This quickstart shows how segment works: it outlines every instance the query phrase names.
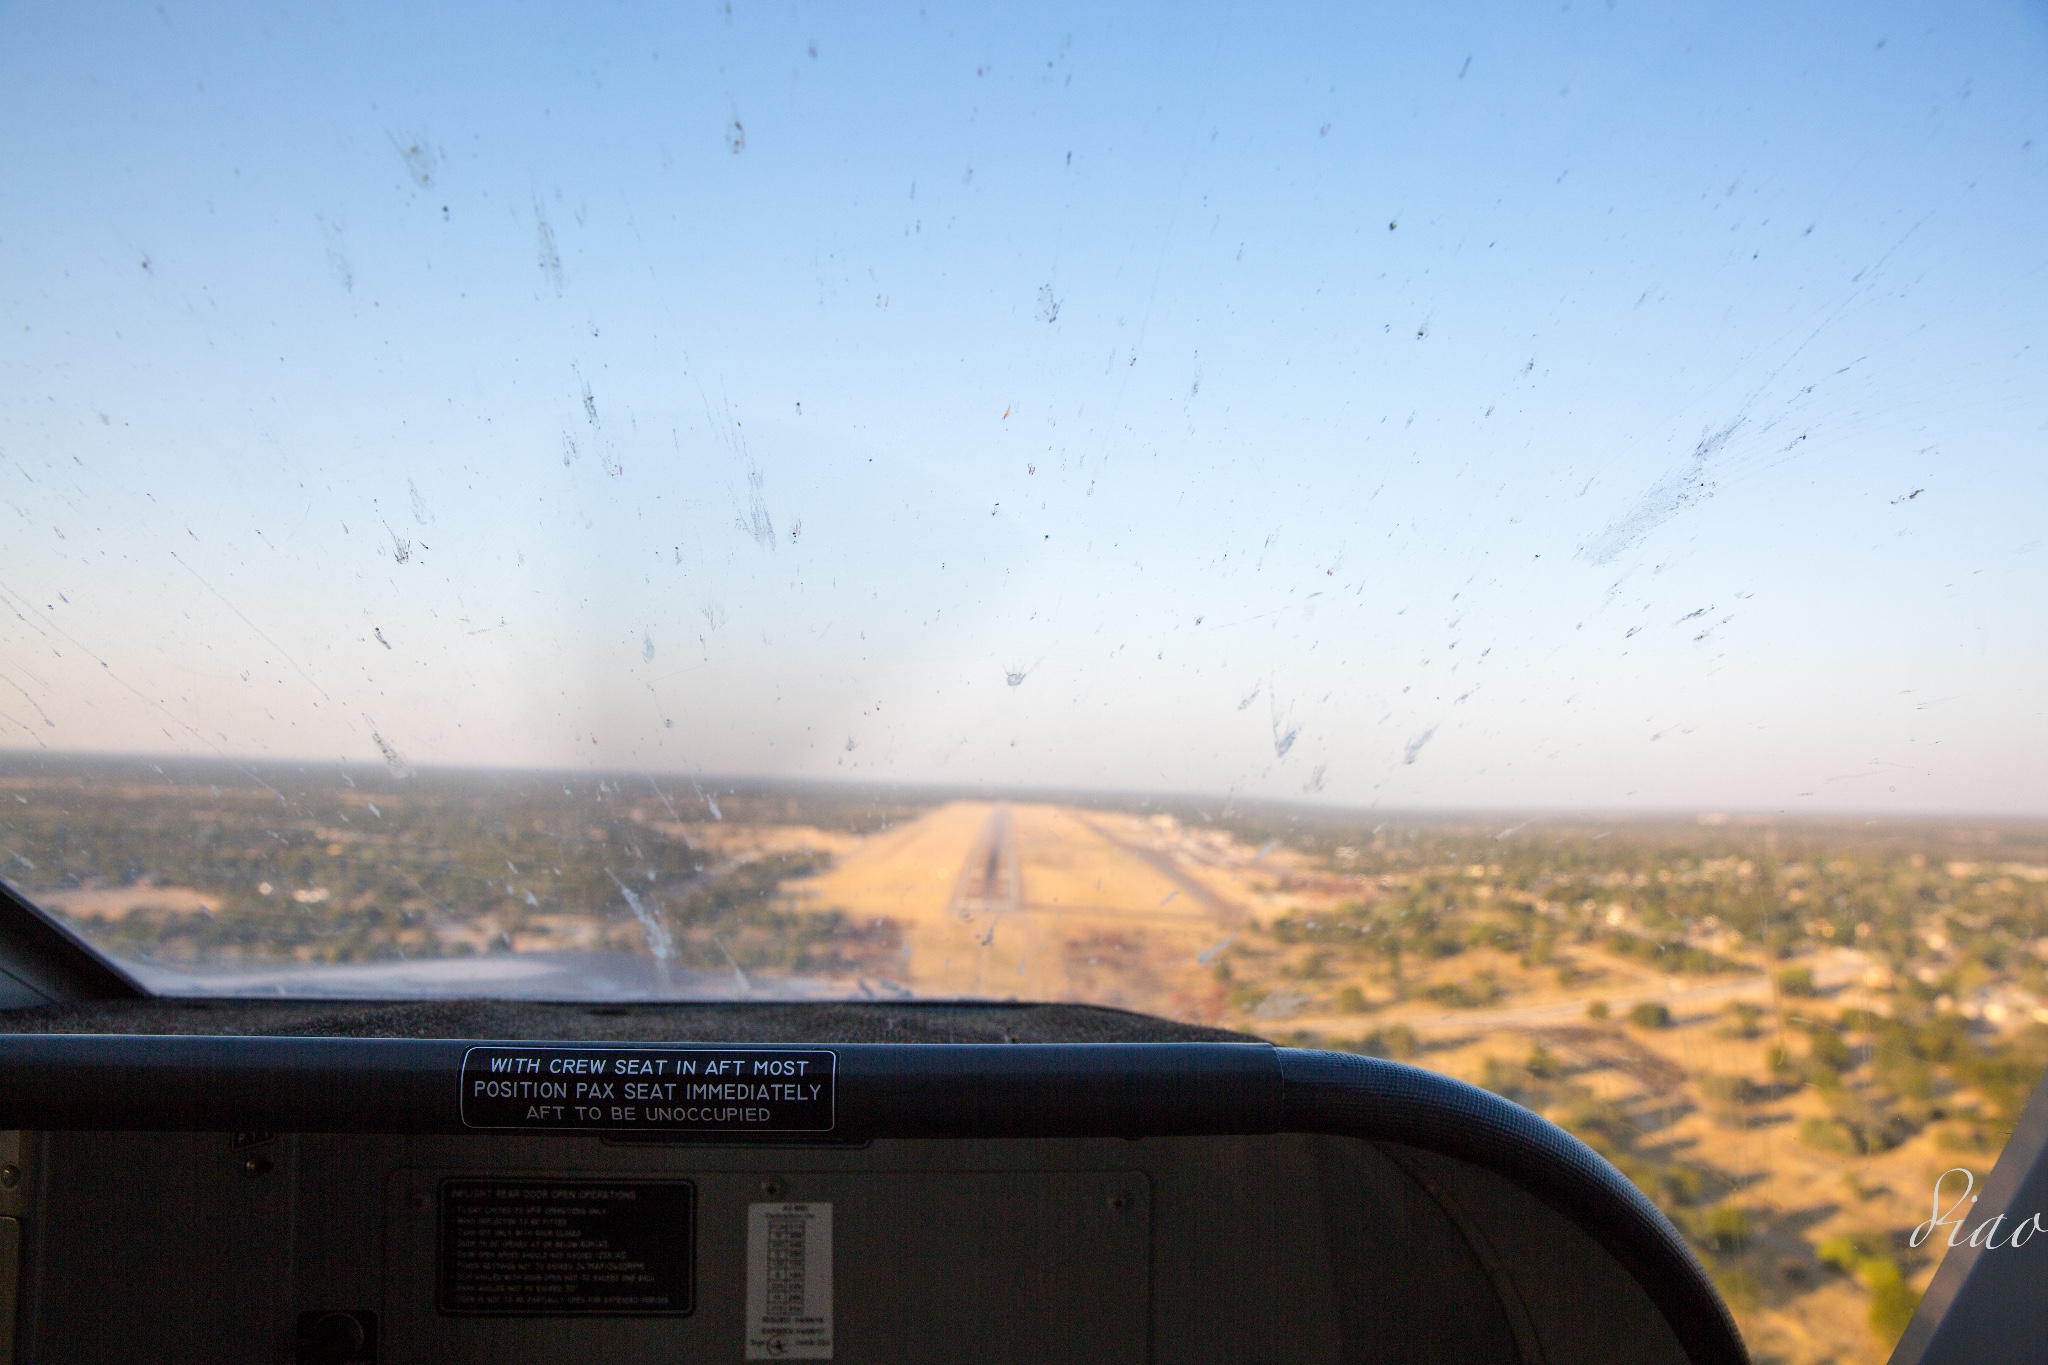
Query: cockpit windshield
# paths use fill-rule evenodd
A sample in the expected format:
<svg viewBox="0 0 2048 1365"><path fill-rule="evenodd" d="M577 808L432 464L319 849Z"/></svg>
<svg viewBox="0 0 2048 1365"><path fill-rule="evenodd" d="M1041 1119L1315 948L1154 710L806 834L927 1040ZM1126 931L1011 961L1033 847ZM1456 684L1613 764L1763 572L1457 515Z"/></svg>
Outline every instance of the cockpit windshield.
<svg viewBox="0 0 2048 1365"><path fill-rule="evenodd" d="M2043 779L2048 395L2048 32L2038 11L1915 6L1661 10L1608 2L1450 10L619 6L509 15L493 8L16 7L0 14L0 509L0 880L157 992L204 996L1076 1000L1411 1061L1492 1086L1591 1140L1681 1219L1767 1355L1876 1360L1933 1263L1904 1241L1941 1169L1987 1170L2048 1057L2048 779Z"/></svg>

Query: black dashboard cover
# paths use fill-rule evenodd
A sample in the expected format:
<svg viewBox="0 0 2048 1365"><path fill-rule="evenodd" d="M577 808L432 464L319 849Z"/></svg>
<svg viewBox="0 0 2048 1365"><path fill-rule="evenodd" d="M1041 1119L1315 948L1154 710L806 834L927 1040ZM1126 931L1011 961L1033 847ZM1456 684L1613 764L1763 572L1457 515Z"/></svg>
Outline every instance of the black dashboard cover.
<svg viewBox="0 0 2048 1365"><path fill-rule="evenodd" d="M880 1138L1237 1135L1288 1132L1343 1136L1436 1152L1506 1176L1582 1228L1633 1276L1670 1325L1694 1365L1746 1365L1747 1354L1725 1305L1683 1238L1643 1194L1587 1146L1535 1114L1478 1088L1396 1062L1283 1048L1237 1034L1086 1006L952 1003L744 1003L705 1005L580 1005L503 1001L348 1002L151 1000L59 1004L0 1015L0 1126L30 1129L472 1133L461 1102L466 1060L564 1057L585 1068L620 1059L700 1060L830 1054L833 1090L829 1130L747 1137L723 1130L700 1135L708 1141L866 1141Z"/></svg>

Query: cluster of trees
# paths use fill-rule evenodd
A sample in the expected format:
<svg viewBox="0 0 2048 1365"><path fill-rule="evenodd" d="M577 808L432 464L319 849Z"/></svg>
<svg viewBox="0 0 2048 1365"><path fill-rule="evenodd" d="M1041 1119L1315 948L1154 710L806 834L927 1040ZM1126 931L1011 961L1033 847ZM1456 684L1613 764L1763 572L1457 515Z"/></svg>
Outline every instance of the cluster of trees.
<svg viewBox="0 0 2048 1365"><path fill-rule="evenodd" d="M907 817L915 806L833 790L670 790L651 779L525 774L425 774L405 779L346 769L194 767L164 773L145 765L77 762L10 777L13 799L0 804L0 847L14 856L2 875L29 895L127 887L134 907L121 916L81 918L77 926L96 942L123 956L191 961L287 959L345 962L509 949L520 934L557 932L569 916L594 921L599 946L646 952L650 942L640 912L654 916L680 965L707 970L846 971L886 954L896 939L892 925L850 924L842 914L797 911L780 892L784 882L822 869L826 854L779 854L728 865L690 844L682 826L721 817L859 831ZM151 905L150 886L195 889L212 904L202 911L177 896Z"/></svg>

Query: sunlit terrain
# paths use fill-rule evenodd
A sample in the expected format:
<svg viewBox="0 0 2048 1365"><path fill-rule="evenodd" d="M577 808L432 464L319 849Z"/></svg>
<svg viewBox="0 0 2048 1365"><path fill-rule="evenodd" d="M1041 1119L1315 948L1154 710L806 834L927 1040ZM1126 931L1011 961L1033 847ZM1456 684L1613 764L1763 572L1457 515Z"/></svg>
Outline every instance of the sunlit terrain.
<svg viewBox="0 0 2048 1365"><path fill-rule="evenodd" d="M22 759L0 764L0 852L7 881L162 990L383 994L469 990L570 996L981 998L1091 1001L1240 1029L1280 1041L1390 1056L1477 1082L1546 1114L1600 1149L1672 1215L1716 1275L1762 1360L1881 1360L1932 1272L1940 1244L1908 1245L1942 1170L1988 1171L2048 1057L2048 826L2007 822L1795 822L1716 814L1663 820L1399 815L1234 808L1222 801L987 796L524 773L432 774Z"/></svg>

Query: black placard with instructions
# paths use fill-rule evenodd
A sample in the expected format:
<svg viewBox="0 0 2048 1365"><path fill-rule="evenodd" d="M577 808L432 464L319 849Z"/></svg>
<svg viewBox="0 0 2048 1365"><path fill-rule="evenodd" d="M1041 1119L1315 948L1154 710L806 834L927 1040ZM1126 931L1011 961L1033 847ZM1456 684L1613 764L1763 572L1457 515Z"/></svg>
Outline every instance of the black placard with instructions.
<svg viewBox="0 0 2048 1365"><path fill-rule="evenodd" d="M460 1073L460 1111L464 1125L471 1128L678 1134L826 1133L835 1126L835 1054L827 1049L745 1048L479 1046L466 1051Z"/></svg>
<svg viewBox="0 0 2048 1365"><path fill-rule="evenodd" d="M690 1182L505 1177L443 1180L438 1188L436 1305L442 1315L549 1317L632 1316L687 1316L694 1310L695 1190Z"/></svg>

